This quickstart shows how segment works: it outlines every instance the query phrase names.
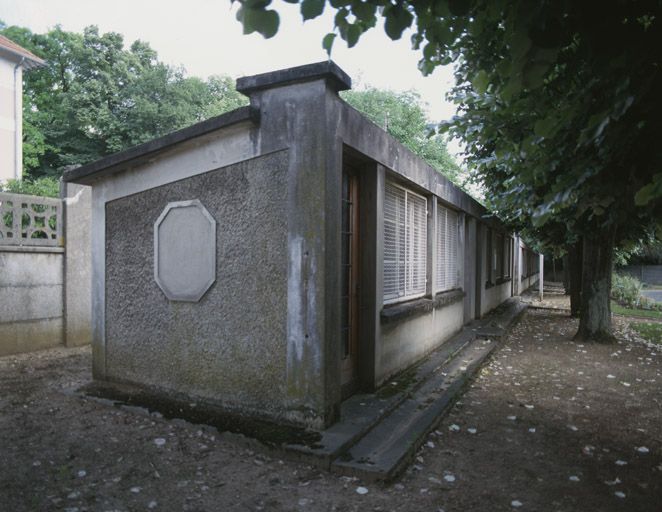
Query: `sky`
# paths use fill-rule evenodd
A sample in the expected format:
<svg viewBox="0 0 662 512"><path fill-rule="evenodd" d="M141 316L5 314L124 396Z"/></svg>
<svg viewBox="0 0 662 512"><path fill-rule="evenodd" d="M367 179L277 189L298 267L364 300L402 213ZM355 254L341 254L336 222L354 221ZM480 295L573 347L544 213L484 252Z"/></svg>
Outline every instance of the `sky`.
<svg viewBox="0 0 662 512"><path fill-rule="evenodd" d="M228 0L0 0L0 19L7 24L27 27L34 32L45 32L59 23L65 30L80 32L87 25L97 25L102 32L114 31L123 34L127 46L137 38L147 42L158 52L160 60L169 64L184 67L190 75L204 77L215 74L224 74L235 78L325 60L327 56L321 45L321 39L333 28L333 14L328 5L323 17L303 23L297 6L278 0L273 3L281 16L280 31L273 39L265 40L260 34L242 35L242 25L234 19L237 8ZM331 58L352 77L355 86L367 85L401 91L412 89L417 90L427 105L427 112L432 121L446 120L454 114L455 107L444 99L453 82L451 68L441 68L424 78L417 69L419 52L412 50L406 32L400 41L393 42L384 33L382 24L374 29L368 32L354 48L348 50L344 41L336 39Z"/></svg>

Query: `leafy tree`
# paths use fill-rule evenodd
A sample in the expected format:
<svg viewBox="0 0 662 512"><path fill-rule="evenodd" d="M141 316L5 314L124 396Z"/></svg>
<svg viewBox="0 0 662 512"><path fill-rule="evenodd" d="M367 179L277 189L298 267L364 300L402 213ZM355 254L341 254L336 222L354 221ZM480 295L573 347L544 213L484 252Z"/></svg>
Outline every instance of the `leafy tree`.
<svg viewBox="0 0 662 512"><path fill-rule="evenodd" d="M618 265L662 265L662 239L657 239L649 235L635 244L619 252L617 262Z"/></svg>
<svg viewBox="0 0 662 512"><path fill-rule="evenodd" d="M5 192L59 198L60 196L60 184L57 178L50 176L45 176L35 179L26 179L18 180L12 179L8 180L0 186L0 190Z"/></svg>
<svg viewBox="0 0 662 512"><path fill-rule="evenodd" d="M364 90L352 90L341 93L343 99L389 133L412 151L428 162L431 166L457 184L462 185L461 169L448 152L445 140L441 135L432 133L429 128L430 124L422 107L420 95L416 91L397 92L372 88L368 88Z"/></svg>
<svg viewBox="0 0 662 512"><path fill-rule="evenodd" d="M476 178L487 188L492 207L506 222L531 225L545 245L557 247L580 243L582 250L580 325L577 338L600 341L611 340L609 296L613 249L640 237L646 231L662 229L662 153L659 149L659 135L662 131L662 61L662 1L619 0L599 4L571 1L489 0L365 1L329 0L336 12L334 31L324 38L322 44L329 51L338 34L350 47L381 18L387 36L398 40L406 28L413 28L412 45L423 52L418 66L425 75L440 65L456 62L455 98L462 112L450 127L468 146L468 162L474 167ZM244 0L237 14L246 32L257 31L270 38L278 29L278 16L267 1ZM300 0L303 20L317 17L326 6L324 0Z"/></svg>
<svg viewBox="0 0 662 512"><path fill-rule="evenodd" d="M123 37L115 32L101 34L95 26L87 27L82 34L64 31L59 26L45 34L35 34L23 27L0 27L0 32L46 60L46 66L24 74L24 164L26 177L57 176L66 166L83 164L246 104L247 100L235 91L233 81L227 77L212 77L205 81L194 77L186 77L182 69L173 68L159 61L156 53L146 42L136 41L125 50Z"/></svg>

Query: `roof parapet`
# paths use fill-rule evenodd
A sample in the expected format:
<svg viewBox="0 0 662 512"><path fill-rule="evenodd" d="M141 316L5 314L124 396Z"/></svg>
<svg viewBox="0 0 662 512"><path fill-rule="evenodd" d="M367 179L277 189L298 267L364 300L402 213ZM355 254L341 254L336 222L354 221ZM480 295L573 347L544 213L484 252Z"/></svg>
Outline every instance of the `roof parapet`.
<svg viewBox="0 0 662 512"><path fill-rule="evenodd" d="M236 90L244 95L248 96L257 91L298 83L321 79L325 79L327 85L336 92L351 89L351 80L350 76L331 60L294 67L255 75L238 78L236 84Z"/></svg>

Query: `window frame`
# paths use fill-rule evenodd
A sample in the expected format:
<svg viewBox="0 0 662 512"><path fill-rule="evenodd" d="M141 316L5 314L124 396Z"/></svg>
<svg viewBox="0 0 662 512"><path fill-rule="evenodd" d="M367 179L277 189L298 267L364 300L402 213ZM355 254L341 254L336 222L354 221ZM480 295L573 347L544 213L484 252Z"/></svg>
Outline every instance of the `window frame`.
<svg viewBox="0 0 662 512"><path fill-rule="evenodd" d="M461 288L460 283L459 243L460 235L460 212L447 206L437 201L435 244L436 244L436 262L434 281L434 290L435 294L447 292ZM444 219L445 229L445 241L449 244L454 240L454 261L455 265L454 272L454 276L450 287L445 287L448 280L448 272L447 257L449 252L447 247L443 247L443 252L442 249L440 239L441 230L440 225L440 212L445 211ZM455 216L455 222L453 228L454 232L454 236L449 236L448 228L449 224L448 219L450 213ZM439 282L441 268L444 268L444 283Z"/></svg>
<svg viewBox="0 0 662 512"><path fill-rule="evenodd" d="M405 202L404 206L405 218L404 222L405 228L404 240L405 246L403 250L405 254L404 281L404 293L395 297L387 298L382 285L382 297L383 305L389 305L424 297L428 294L428 283L429 279L428 272L428 250L427 250L429 239L428 226L429 204L429 198L391 180L385 180L384 193L384 204L386 201L386 192L388 185L399 189L405 191ZM410 194L424 201L425 207L421 225L425 242L425 246L422 255L424 263L425 275L425 286L422 292L407 294L407 282L408 270L413 263L409 260L408 248L410 228L408 224L409 206L408 198ZM386 281L385 276L386 230L384 226L382 238L382 261L383 265L382 276L382 284ZM386 223L386 215L382 214L383 222Z"/></svg>

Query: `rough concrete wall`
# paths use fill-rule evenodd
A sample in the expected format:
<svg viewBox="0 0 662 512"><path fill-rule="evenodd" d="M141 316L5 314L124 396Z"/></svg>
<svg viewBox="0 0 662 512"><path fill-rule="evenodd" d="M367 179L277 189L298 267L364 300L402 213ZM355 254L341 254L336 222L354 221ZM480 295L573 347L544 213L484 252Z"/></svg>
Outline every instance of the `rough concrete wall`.
<svg viewBox="0 0 662 512"><path fill-rule="evenodd" d="M65 241L66 245L65 262L65 345L70 346L76 346L90 343L92 338L92 315L91 296L92 272L91 249L91 187L68 183L63 185L63 196L65 200L64 213Z"/></svg>
<svg viewBox="0 0 662 512"><path fill-rule="evenodd" d="M285 399L287 296L288 248L286 211L288 202L287 176L288 152L279 152L165 185L106 203L106 308L106 377L172 390L207 399L246 412L281 418L286 408ZM217 235L216 281L199 302L170 302L153 278L153 225L168 202L199 199L216 221Z"/></svg>
<svg viewBox="0 0 662 512"><path fill-rule="evenodd" d="M381 337L378 342L380 345L375 378L377 385L383 383L387 378L417 361L424 356L439 346L462 328L463 324L463 301L461 300L452 304L435 309L426 314L381 326Z"/></svg>
<svg viewBox="0 0 662 512"><path fill-rule="evenodd" d="M63 303L62 299L63 289L63 255L61 249L48 249L19 248L10 251L0 248L0 355L26 352L55 346L63 343Z"/></svg>
<svg viewBox="0 0 662 512"><path fill-rule="evenodd" d="M484 218L489 212L473 198L453 184L444 176L378 126L340 99L336 99L333 110L334 116L329 122L337 136L347 145L382 165L406 182L414 184L435 195L446 203L491 226L501 226L500 222L493 218Z"/></svg>
<svg viewBox="0 0 662 512"><path fill-rule="evenodd" d="M539 279L539 274L537 273L521 280L521 291L522 293L538 283Z"/></svg>
<svg viewBox="0 0 662 512"><path fill-rule="evenodd" d="M290 148L287 179L288 273L287 305L288 309L287 338L287 400L292 411L291 419L318 428L330 422L339 408L340 398L339 314L340 298L340 162L329 149L330 132L325 127L328 97L335 94L329 90L323 79L310 82L286 85L258 92L251 96L251 105L260 109L260 126L259 147L262 154L285 147Z"/></svg>
<svg viewBox="0 0 662 512"><path fill-rule="evenodd" d="M512 286L510 280L497 285L495 285L485 290L483 302L481 303L482 314L485 314L495 308L511 296Z"/></svg>

